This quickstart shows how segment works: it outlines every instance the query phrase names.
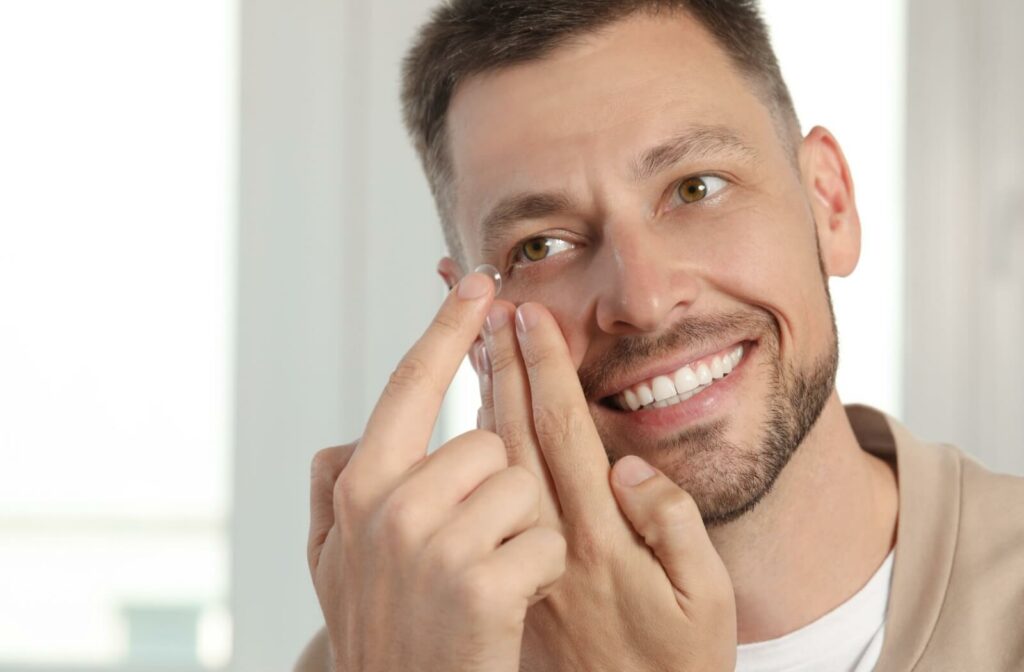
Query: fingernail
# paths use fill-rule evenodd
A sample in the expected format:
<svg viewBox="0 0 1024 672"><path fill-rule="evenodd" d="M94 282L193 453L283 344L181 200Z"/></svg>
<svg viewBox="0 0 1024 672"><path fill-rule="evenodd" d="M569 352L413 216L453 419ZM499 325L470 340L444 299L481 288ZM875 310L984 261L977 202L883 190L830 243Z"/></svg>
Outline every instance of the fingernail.
<svg viewBox="0 0 1024 672"><path fill-rule="evenodd" d="M485 295L488 291L490 286L494 282L485 274L474 272L464 277L459 283L457 292L460 299L466 300L477 299Z"/></svg>
<svg viewBox="0 0 1024 672"><path fill-rule="evenodd" d="M497 305L493 305L489 311L485 321L485 327L488 332L492 334L507 324L508 320L508 313L505 307Z"/></svg>
<svg viewBox="0 0 1024 672"><path fill-rule="evenodd" d="M517 330L522 334L527 332L537 324L539 318L537 308L529 304L521 304L516 311L516 316Z"/></svg>
<svg viewBox="0 0 1024 672"><path fill-rule="evenodd" d="M488 264L482 264L474 269L473 273L480 273L492 278L495 286L495 293L496 297L500 293L502 286L502 277L500 271L492 265Z"/></svg>
<svg viewBox="0 0 1024 672"><path fill-rule="evenodd" d="M487 350L485 346L481 345L479 351L478 363L479 363L481 373L486 376L491 376L491 366Z"/></svg>
<svg viewBox="0 0 1024 672"><path fill-rule="evenodd" d="M621 485L629 487L633 487L649 479L655 475L656 471L648 464L643 459L633 455L622 457L615 465L615 479Z"/></svg>

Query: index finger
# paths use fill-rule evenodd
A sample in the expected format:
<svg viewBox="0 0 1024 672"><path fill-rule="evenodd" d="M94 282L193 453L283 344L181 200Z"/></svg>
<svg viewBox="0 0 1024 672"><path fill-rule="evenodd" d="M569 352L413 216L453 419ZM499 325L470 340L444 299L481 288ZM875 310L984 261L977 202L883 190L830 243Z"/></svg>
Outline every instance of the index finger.
<svg viewBox="0 0 1024 672"><path fill-rule="evenodd" d="M397 365L370 417L364 435L352 457L352 467L362 472L363 477L373 479L374 475L396 477L424 457L445 394L458 368L481 329L495 290L493 279L486 274L474 272L464 277L449 294L426 331Z"/></svg>
<svg viewBox="0 0 1024 672"><path fill-rule="evenodd" d="M529 380L534 428L549 472L555 485L559 502L565 515L580 521L596 514L617 512L617 507L608 479L610 465L602 442L595 426L565 340L553 316L539 304L524 303L517 310L517 334Z"/></svg>

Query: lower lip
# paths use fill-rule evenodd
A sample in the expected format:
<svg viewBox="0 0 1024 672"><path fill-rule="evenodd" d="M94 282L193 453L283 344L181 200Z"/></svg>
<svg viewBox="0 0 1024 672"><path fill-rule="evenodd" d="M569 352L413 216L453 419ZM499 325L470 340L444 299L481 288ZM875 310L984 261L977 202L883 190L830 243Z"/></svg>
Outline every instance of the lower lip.
<svg viewBox="0 0 1024 672"><path fill-rule="evenodd" d="M737 367L723 378L719 379L706 389L684 401L661 408L652 407L632 412L628 411L618 411L601 406L602 411L613 417L616 421L625 421L631 425L631 430L643 433L645 428L655 431L666 428L677 429L728 413L738 405L738 396L735 392L746 376L748 368L747 364L758 350L756 342L744 342L744 354Z"/></svg>

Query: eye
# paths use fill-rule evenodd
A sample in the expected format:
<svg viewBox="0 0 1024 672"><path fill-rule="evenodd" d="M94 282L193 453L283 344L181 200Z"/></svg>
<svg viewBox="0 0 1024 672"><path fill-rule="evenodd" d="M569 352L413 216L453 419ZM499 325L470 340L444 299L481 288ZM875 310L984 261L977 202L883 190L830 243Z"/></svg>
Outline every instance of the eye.
<svg viewBox="0 0 1024 672"><path fill-rule="evenodd" d="M683 180L676 186L674 194L683 205L695 203L715 194L728 185L724 179L711 175L698 175Z"/></svg>
<svg viewBox="0 0 1024 672"><path fill-rule="evenodd" d="M547 236L538 236L519 244L515 252L513 262L518 263L533 263L541 261L549 257L575 248L574 244L561 239Z"/></svg>

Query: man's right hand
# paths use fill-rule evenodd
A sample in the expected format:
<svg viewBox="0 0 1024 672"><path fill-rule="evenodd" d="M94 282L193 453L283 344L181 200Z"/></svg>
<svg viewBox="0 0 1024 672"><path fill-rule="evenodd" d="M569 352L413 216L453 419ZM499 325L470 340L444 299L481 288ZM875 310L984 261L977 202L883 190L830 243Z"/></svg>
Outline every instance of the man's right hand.
<svg viewBox="0 0 1024 672"><path fill-rule="evenodd" d="M494 294L493 281L484 274L469 274L449 295L429 328L395 369L360 439L354 445L320 451L313 465L308 561L319 601L323 610L337 672L383 672L387 671L518 672L525 610L541 598L565 570L565 538L548 527L539 526L541 485L530 470L508 464L505 448L499 436L479 429L457 437L428 456L427 445L445 393L459 365L481 328Z"/></svg>

